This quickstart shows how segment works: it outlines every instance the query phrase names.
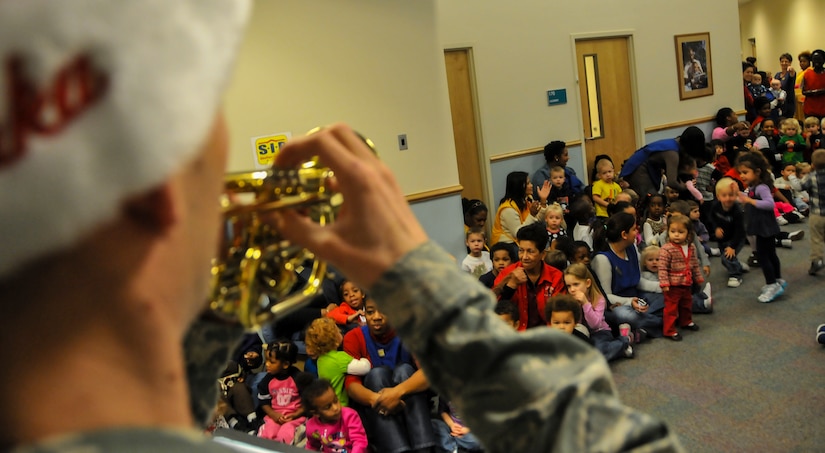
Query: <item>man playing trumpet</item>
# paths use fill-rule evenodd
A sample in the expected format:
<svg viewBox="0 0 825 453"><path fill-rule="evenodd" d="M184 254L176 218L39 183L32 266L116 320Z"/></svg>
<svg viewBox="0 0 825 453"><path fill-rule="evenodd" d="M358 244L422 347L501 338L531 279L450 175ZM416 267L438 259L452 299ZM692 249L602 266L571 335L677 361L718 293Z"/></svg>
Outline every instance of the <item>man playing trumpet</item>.
<svg viewBox="0 0 825 453"><path fill-rule="evenodd" d="M181 339L203 309L220 222L219 198L227 151L226 130L219 106L241 32L249 14L249 2L240 0L44 1L0 1L0 55L5 91L0 98L0 238L0 297L5 309L0 324L2 450L20 448L26 451L117 451L142 447L149 451L225 451L199 436L190 409ZM604 358L575 338L542 328L519 335L498 320L489 291L457 268L453 260L429 239L411 211L392 173L346 125L334 125L306 138L294 139L278 156L276 166L291 168L316 155L338 175L334 189L344 194L345 208L335 223L324 228L291 211L275 214L271 222L288 238L315 251L369 291L423 367L431 384L458 408L487 451L679 450L675 436L660 422L620 404ZM44 373L30 362L42 356L53 373Z"/></svg>

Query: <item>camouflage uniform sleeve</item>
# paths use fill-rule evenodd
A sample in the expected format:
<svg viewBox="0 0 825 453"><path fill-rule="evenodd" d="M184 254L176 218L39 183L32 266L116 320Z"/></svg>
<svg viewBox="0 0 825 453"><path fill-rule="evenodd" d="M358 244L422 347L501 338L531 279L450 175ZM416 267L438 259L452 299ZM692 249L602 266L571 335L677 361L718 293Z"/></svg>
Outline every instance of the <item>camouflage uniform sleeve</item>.
<svg viewBox="0 0 825 453"><path fill-rule="evenodd" d="M185 336L183 343L183 347L190 394L190 403L193 417L198 426L205 426L214 411L218 396L217 379L221 371L225 366L231 352L237 345L243 332L242 328L238 325L232 325L198 318L190 327Z"/></svg>
<svg viewBox="0 0 825 453"><path fill-rule="evenodd" d="M618 400L608 366L598 351L575 338L555 330L536 328L520 334L504 324L492 311L494 300L491 292L470 276L459 271L450 256L433 243L427 243L410 252L381 277L371 292L409 348L419 359L431 384L455 406L489 452L641 451L646 452L682 451L677 438L661 421L622 405Z"/></svg>

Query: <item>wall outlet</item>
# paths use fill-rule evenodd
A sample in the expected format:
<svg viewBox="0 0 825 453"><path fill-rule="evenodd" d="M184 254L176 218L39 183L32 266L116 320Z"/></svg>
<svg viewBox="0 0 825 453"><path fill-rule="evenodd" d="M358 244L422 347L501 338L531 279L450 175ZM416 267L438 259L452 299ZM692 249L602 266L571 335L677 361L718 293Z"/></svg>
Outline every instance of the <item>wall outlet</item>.
<svg viewBox="0 0 825 453"><path fill-rule="evenodd" d="M405 134L402 134L398 135L398 142L399 150L407 150L408 148L407 135Z"/></svg>

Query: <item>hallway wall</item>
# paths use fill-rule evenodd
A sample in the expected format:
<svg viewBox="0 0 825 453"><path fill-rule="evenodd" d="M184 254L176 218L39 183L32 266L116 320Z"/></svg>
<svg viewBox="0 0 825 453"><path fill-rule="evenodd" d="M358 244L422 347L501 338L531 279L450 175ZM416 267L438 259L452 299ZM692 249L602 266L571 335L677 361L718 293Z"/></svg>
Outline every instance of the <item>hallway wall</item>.
<svg viewBox="0 0 825 453"><path fill-rule="evenodd" d="M442 50L457 46L473 46L484 152L483 161L490 164L491 184L504 184L500 174L511 168L531 171L542 163L539 148L553 138L576 143L581 137L574 64L573 35L596 34L619 30L631 33L634 41L640 138L684 129L684 122L705 122L719 107L741 103L739 39L736 0L697 0L675 17L672 6L649 0L627 0L621 3L586 0L567 4L534 0L496 2L489 0L278 0L258 0L225 103L231 138L230 171L250 170L255 166L251 137L290 131L295 137L315 126L343 120L376 142L380 158L397 174L401 188L412 201L416 213L430 235L457 257L464 256L461 207ZM683 101L678 99L674 34L710 31L715 95ZM547 107L544 93L550 88L567 88L568 105ZM573 146L570 165L584 175L581 146ZM408 134L409 151L398 151L397 134ZM529 150L515 159L490 160L498 155ZM652 17L674 17L669 23L656 23ZM504 188L491 190L491 198L498 200Z"/></svg>
<svg viewBox="0 0 825 453"><path fill-rule="evenodd" d="M753 54L748 38L756 38L757 65L760 69L774 73L780 69L779 56L786 52L794 56L793 66L799 70L797 55L804 50L812 51L818 48L825 48L825 29L822 25L822 19L825 14L825 0L794 0L780 3L768 0L752 0L739 6L739 12L741 33L740 40L742 60Z"/></svg>
<svg viewBox="0 0 825 453"><path fill-rule="evenodd" d="M437 2L441 40L445 47L473 47L481 129L486 158L493 161L492 198L497 201L503 194L504 181L499 180L504 168L518 167L518 161L543 163L540 153L501 161L495 156L542 147L551 140L577 142L583 138L576 77L574 37L610 34L632 34L639 125L639 136L648 141L646 130L691 120L702 124L721 107L742 108L740 55L738 25L738 6L736 0L701 0L690 3L691 8L675 11L673 3L638 0L615 2L592 0L565 3L530 0L503 2L491 0L452 0ZM674 35L710 31L715 95L679 101ZM548 89L566 88L569 102L564 105L548 106L544 96ZM580 174L586 174L581 146L571 147L571 166ZM651 20L660 17L672 18L668 21ZM517 168L532 172L536 167ZM678 134L685 126L673 127Z"/></svg>

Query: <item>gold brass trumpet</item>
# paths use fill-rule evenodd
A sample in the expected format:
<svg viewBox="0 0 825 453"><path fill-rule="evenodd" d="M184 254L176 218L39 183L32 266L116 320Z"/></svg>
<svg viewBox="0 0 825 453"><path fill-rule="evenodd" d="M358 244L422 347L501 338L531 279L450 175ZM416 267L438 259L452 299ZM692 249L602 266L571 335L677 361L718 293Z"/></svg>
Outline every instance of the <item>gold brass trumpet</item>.
<svg viewBox="0 0 825 453"><path fill-rule="evenodd" d="M284 239L272 226L261 220L268 212L283 209L297 209L321 225L332 222L343 200L342 195L329 191L327 182L334 176L332 170L319 166L315 159L294 170L274 169L262 171L228 174L225 179L225 193L222 197L224 228L219 256L213 260L211 272L212 276L211 310L220 317L241 324L249 330L256 330L266 323L288 314L306 304L313 296L317 295L326 272L326 264L314 258L313 253ZM303 288L296 289L298 274L311 267L310 276Z"/></svg>

